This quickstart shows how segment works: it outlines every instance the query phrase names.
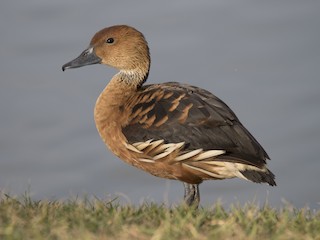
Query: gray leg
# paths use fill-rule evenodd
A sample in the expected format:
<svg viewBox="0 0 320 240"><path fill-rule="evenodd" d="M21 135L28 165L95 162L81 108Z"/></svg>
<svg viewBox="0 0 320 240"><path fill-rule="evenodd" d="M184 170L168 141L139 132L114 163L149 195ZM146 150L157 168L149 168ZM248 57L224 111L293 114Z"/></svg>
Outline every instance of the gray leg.
<svg viewBox="0 0 320 240"><path fill-rule="evenodd" d="M184 199L185 203L189 206L193 206L197 208L199 204L200 200L199 185L197 184L189 184L184 182Z"/></svg>

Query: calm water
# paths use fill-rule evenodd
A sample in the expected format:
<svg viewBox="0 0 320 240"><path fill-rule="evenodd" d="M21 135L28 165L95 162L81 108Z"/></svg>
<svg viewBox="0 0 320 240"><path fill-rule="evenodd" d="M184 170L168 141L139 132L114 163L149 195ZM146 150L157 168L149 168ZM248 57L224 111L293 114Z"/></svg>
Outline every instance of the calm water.
<svg viewBox="0 0 320 240"><path fill-rule="evenodd" d="M93 34L103 27L123 23L132 25L144 33L151 47L152 63L149 83L172 81L180 81L200 86L213 92L222 99L233 109L244 124L261 143L272 158L268 166L276 174L278 187L274 188L241 180L209 181L201 185L202 203L208 205L219 199L226 204L256 200L262 204L267 200L274 206L279 206L286 200L301 208L306 205L319 209L320 195L320 160L318 156L320 145L320 29L320 1L236 1L158 1L153 3L146 1L121 1L121 3L101 1L39 1L2 1L0 11L0 70L1 74L0 101L0 189L19 196L30 187L33 198L63 198L86 194L103 198L118 195L125 202L130 201L137 204L143 200L176 203L182 199L183 188L181 183L156 178L127 165L112 155L100 140L93 121L93 109L95 100L116 70L101 66L92 66L62 73L61 66L78 55L88 44Z"/></svg>

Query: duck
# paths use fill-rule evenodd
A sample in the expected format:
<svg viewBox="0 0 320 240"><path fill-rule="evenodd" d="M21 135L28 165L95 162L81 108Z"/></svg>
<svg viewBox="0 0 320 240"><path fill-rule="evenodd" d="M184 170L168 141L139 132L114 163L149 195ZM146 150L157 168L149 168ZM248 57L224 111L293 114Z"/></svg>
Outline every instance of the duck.
<svg viewBox="0 0 320 240"><path fill-rule="evenodd" d="M265 183L276 187L275 176L267 167L267 162L270 158L264 149L239 120L235 114L224 102L207 90L184 83L170 82L145 85L150 69L150 56L148 44L143 34L133 27L126 25L116 25L99 30L93 37L89 45L79 56L62 66L62 70L77 68L94 64L103 64L118 70L106 86L97 99L94 110L94 118L97 129L106 146L119 158L131 165L158 177L181 181L184 187L184 201L186 205L198 207L200 200L199 185L206 180L218 180L234 178L238 178L257 183Z"/></svg>

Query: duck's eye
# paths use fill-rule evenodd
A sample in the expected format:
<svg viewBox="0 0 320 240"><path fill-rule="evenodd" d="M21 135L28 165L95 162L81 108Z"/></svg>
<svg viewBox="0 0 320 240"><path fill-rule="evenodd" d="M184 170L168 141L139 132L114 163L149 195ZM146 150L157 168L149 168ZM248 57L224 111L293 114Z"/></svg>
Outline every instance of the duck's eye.
<svg viewBox="0 0 320 240"><path fill-rule="evenodd" d="M114 40L113 38L108 38L106 41L106 43L111 44L115 41Z"/></svg>

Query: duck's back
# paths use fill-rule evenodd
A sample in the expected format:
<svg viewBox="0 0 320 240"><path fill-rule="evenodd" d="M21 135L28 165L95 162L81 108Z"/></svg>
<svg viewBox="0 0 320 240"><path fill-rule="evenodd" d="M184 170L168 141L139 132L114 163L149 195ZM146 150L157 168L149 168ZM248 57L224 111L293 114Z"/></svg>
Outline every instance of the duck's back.
<svg viewBox="0 0 320 240"><path fill-rule="evenodd" d="M225 151L210 160L233 163L238 163L263 169L269 157L263 148L241 123L231 109L221 100L209 92L200 88L180 83L171 82L162 84L148 85L141 87L135 96L129 101L128 105L131 110L128 123L122 130L129 143L133 145L143 142L162 140L167 144L185 142L180 154L191 152L200 149L204 151L219 150ZM258 182L267 182L274 186L273 174L267 171L270 177L266 179L250 179L250 176L246 177L250 180ZM244 174L250 174L248 171Z"/></svg>

